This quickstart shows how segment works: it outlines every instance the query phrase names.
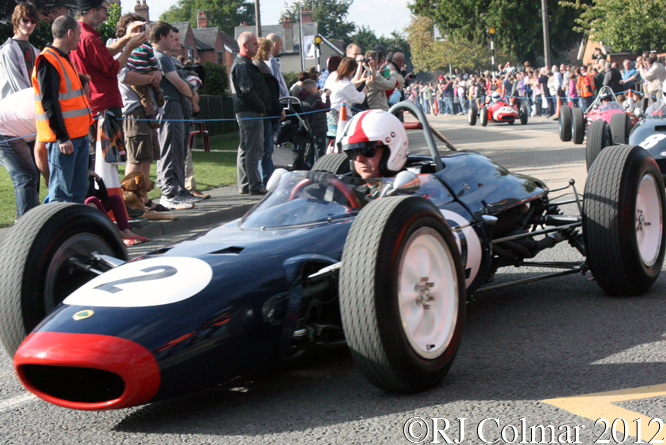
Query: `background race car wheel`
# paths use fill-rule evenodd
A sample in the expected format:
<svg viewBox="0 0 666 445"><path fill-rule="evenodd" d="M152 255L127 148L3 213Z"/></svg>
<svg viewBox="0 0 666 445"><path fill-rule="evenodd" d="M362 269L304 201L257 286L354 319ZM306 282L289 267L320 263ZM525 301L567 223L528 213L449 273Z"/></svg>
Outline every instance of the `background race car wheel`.
<svg viewBox="0 0 666 445"><path fill-rule="evenodd" d="M572 112L571 108L567 105L562 105L560 109L559 122L559 134L561 141L566 142L570 141L572 137Z"/></svg>
<svg viewBox="0 0 666 445"><path fill-rule="evenodd" d="M627 144L632 125L630 117L625 113L617 113L611 116L610 127L612 139L615 144Z"/></svg>
<svg viewBox="0 0 666 445"><path fill-rule="evenodd" d="M470 126L474 126L475 125L477 120L478 110L477 106L473 103L470 107L468 113L468 122Z"/></svg>
<svg viewBox="0 0 666 445"><path fill-rule="evenodd" d="M486 106L483 106L480 111L480 115L479 116L480 120L480 124L485 127L488 123L488 110Z"/></svg>
<svg viewBox="0 0 666 445"><path fill-rule="evenodd" d="M593 122L590 128L586 143L586 167L588 172L595 160L604 148L612 145L612 138L609 125L603 120L598 120Z"/></svg>
<svg viewBox="0 0 666 445"><path fill-rule="evenodd" d="M464 320L465 300L465 282L460 257L452 232L435 206L423 197L401 196L375 200L363 209L352 225L344 247L340 277L340 307L344 332L354 360L368 380L380 388L393 391L412 392L425 390L439 383L449 370L459 345Z"/></svg>
<svg viewBox="0 0 666 445"><path fill-rule="evenodd" d="M572 137L574 144L582 144L585 137L586 123L583 110L580 108L575 107L571 109L572 113Z"/></svg>
<svg viewBox="0 0 666 445"><path fill-rule="evenodd" d="M50 312L69 294L96 275L71 265L68 260L76 255L83 260L94 251L124 260L128 259L127 252L118 230L106 215L88 206L68 203L54 203L36 207L24 215L11 230L0 249L0 339L11 357L22 341L46 315Z"/></svg>
<svg viewBox="0 0 666 445"><path fill-rule="evenodd" d="M595 279L604 291L610 295L630 296L642 294L650 288L660 273L664 259L666 235L664 221L664 214L666 207L666 196L663 179L656 161L640 146L619 145L606 148L598 157L589 172L585 188L583 222L587 262Z"/></svg>
<svg viewBox="0 0 666 445"><path fill-rule="evenodd" d="M526 125L528 123L529 111L527 105L523 103L520 108L519 114L520 118L520 121L522 125Z"/></svg>
<svg viewBox="0 0 666 445"><path fill-rule="evenodd" d="M345 174L350 172L350 158L344 153L330 153L332 154L327 154L316 161L311 170L314 171L319 171L326 172L338 175L339 174Z"/></svg>

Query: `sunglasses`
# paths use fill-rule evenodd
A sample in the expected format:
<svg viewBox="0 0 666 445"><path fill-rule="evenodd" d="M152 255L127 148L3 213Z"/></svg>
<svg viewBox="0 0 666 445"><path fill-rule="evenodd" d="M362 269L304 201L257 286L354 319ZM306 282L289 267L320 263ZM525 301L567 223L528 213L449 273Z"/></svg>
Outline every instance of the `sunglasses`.
<svg viewBox="0 0 666 445"><path fill-rule="evenodd" d="M378 141L375 142L363 142L351 144L346 145L343 150L352 161L355 161L360 153L363 157L367 158L371 158L375 156L377 148L386 146Z"/></svg>
<svg viewBox="0 0 666 445"><path fill-rule="evenodd" d="M21 22L25 24L32 23L30 24L36 25L37 23L37 21L35 20L27 19L23 18L22 20L21 18Z"/></svg>

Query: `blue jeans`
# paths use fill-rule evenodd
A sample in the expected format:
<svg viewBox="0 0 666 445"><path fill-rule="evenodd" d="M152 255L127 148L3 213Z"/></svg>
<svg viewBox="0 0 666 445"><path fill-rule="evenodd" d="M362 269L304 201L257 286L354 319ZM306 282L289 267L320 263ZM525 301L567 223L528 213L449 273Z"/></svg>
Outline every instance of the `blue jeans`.
<svg viewBox="0 0 666 445"><path fill-rule="evenodd" d="M38 191L39 183L39 172L31 155L30 148L23 139L17 139L10 141L6 141L9 139L14 139L14 137L0 135L0 164L4 166L7 170L13 183L17 210L16 216L19 217L32 208L39 205L39 195Z"/></svg>
<svg viewBox="0 0 666 445"><path fill-rule="evenodd" d="M274 142L275 127L278 119L270 118L268 119L264 119L263 132L263 153L261 163L262 176L263 184L266 185L274 171L274 167L272 159L274 148Z"/></svg>
<svg viewBox="0 0 666 445"><path fill-rule="evenodd" d="M89 140L87 135L71 140L74 150L72 154L66 155L61 152L57 141L46 143L50 173L48 202L73 202L83 204L88 187L89 149Z"/></svg>

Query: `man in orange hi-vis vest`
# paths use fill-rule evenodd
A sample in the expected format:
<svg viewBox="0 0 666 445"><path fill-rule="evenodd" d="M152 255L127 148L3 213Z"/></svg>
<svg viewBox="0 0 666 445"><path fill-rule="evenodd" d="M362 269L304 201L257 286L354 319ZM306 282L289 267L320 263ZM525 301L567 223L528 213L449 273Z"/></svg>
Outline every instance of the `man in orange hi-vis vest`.
<svg viewBox="0 0 666 445"><path fill-rule="evenodd" d="M80 39L81 28L78 22L70 16L61 16L54 21L52 27L53 43L47 45L36 59L32 79L34 89L37 132L37 141L46 143L50 172L48 202L71 202L84 203L88 185L89 142L87 135L89 128L93 121L89 104L77 72L68 58L69 52L76 48Z"/></svg>

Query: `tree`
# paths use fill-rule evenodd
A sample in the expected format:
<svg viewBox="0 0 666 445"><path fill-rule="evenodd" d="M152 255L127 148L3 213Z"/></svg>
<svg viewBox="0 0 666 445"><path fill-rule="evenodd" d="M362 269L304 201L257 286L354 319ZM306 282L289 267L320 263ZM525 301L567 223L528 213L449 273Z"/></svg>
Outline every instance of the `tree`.
<svg viewBox="0 0 666 445"><path fill-rule="evenodd" d="M490 67L491 56L489 45L480 44L458 37L447 36L446 40L435 41L433 31L433 20L425 17L413 17L411 22L407 29L408 35L407 40L411 49L411 58L415 71L429 73L439 70L448 70L449 65L456 68L473 70L478 72ZM498 60L506 59L507 55L503 50L499 50L496 55Z"/></svg>
<svg viewBox="0 0 666 445"><path fill-rule="evenodd" d="M208 21L208 27L219 27L224 32L231 36L234 36L234 28L243 22L251 23L255 23L255 18L254 3L246 0L179 0L177 4L171 7L166 11L160 15L159 19L166 22L189 22L193 29L197 29L197 10L205 11Z"/></svg>
<svg viewBox="0 0 666 445"><path fill-rule="evenodd" d="M289 5L285 4L285 8L281 11L280 20L289 17L292 21L297 22L299 17L299 6L303 9L309 9L312 13L313 21L318 23L318 32L327 39L346 40L347 36L353 33L357 26L352 22L345 21L349 13L349 8L354 0L298 0Z"/></svg>
<svg viewBox="0 0 666 445"><path fill-rule="evenodd" d="M466 41L480 46L486 41L485 30L489 27L495 27L498 31L495 44L509 53L511 57L520 61L527 60L534 62L543 55L543 31L541 13L541 0L416 0L409 8L414 14L431 18L443 33L453 40L459 42ZM580 11L552 0L548 4L550 40L551 49L555 55L570 50L582 37L581 31L571 29L574 21L580 15ZM588 5L593 0L575 0Z"/></svg>
<svg viewBox="0 0 666 445"><path fill-rule="evenodd" d="M347 39L344 40L345 46L349 45L351 42L357 45L363 50L361 51L366 51L374 47L379 44L379 40L376 36L373 30L368 27L364 25L357 29L355 33L350 35Z"/></svg>
<svg viewBox="0 0 666 445"><path fill-rule="evenodd" d="M121 8L119 4L110 4L108 10L108 14L107 19L98 29L102 42L106 43L109 38L115 38L116 28L117 22L119 21L121 14Z"/></svg>
<svg viewBox="0 0 666 445"><path fill-rule="evenodd" d="M565 5L581 12L580 17L575 21L578 25L574 30L594 35L595 39L603 41L605 45L610 45L616 51L629 50L633 52L652 49L659 50L666 48L666 25L664 12L666 7L666 0L595 0L593 5L566 2ZM641 24L636 26L627 24Z"/></svg>
<svg viewBox="0 0 666 445"><path fill-rule="evenodd" d="M206 62L204 65L206 76L206 80L203 87L199 92L200 94L217 95L225 95L229 87L229 77L225 66L210 62Z"/></svg>

